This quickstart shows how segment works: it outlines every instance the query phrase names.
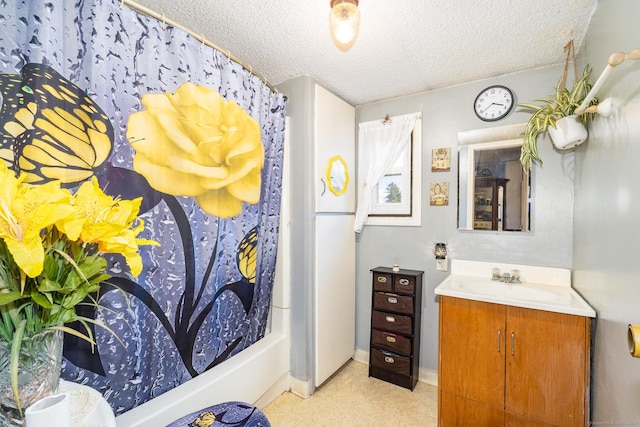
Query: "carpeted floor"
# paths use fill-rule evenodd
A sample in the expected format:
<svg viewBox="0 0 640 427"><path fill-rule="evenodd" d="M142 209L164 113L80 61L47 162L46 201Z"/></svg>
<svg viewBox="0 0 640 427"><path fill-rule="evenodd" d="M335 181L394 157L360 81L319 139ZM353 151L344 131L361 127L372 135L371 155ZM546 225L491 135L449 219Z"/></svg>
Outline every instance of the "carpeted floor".
<svg viewBox="0 0 640 427"><path fill-rule="evenodd" d="M273 427L305 426L314 427L322 426L333 427L340 426L351 427L370 426L383 427L387 426L402 427L410 427L414 426L429 427L437 425L437 388L418 381L418 383L413 391L368 376L368 366L351 360L333 377L316 390L310 398L303 399L289 392L284 393L262 410Z"/></svg>

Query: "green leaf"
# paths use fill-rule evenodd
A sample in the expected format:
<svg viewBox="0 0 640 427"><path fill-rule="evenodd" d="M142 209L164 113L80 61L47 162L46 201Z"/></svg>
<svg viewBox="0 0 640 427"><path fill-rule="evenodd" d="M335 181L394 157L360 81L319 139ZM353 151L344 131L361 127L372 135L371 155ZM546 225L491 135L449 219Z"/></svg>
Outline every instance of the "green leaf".
<svg viewBox="0 0 640 427"><path fill-rule="evenodd" d="M82 301L83 301L86 296L86 292L79 292L77 291L65 298L63 302L63 307L69 309L74 307Z"/></svg>
<svg viewBox="0 0 640 427"><path fill-rule="evenodd" d="M0 293L0 306L3 306L9 304L22 298L24 297L19 293L21 292L14 291L12 292Z"/></svg>
<svg viewBox="0 0 640 427"><path fill-rule="evenodd" d="M53 301L50 299L51 297L50 295L46 295L36 291L31 292L31 297L35 303L36 303L40 306L46 309L50 309L53 305Z"/></svg>
<svg viewBox="0 0 640 427"><path fill-rule="evenodd" d="M95 276L103 273L106 268L107 264L106 260L100 256L96 255L89 256L68 275L63 285L63 288L68 289L75 289L83 283L85 283Z"/></svg>
<svg viewBox="0 0 640 427"><path fill-rule="evenodd" d="M99 289L99 285L93 285L85 282L73 292L65 297L62 305L66 308L71 308L83 301L90 292L94 292Z"/></svg>
<svg viewBox="0 0 640 427"><path fill-rule="evenodd" d="M11 383L16 403L21 417L23 416L22 407L19 394L18 381L19 359L22 341L26 326L26 320L22 320L17 327L13 337L13 340L11 348L10 365L10 371Z"/></svg>
<svg viewBox="0 0 640 427"><path fill-rule="evenodd" d="M76 320L77 315L76 314L75 308L65 308L61 306L56 304L56 305L52 306L50 313L51 313L51 318L54 319L56 324L63 323L68 323Z"/></svg>
<svg viewBox="0 0 640 427"><path fill-rule="evenodd" d="M39 291L43 293L48 292L54 292L59 291L62 287L62 286L59 282L45 278L41 280L40 281L37 287Z"/></svg>

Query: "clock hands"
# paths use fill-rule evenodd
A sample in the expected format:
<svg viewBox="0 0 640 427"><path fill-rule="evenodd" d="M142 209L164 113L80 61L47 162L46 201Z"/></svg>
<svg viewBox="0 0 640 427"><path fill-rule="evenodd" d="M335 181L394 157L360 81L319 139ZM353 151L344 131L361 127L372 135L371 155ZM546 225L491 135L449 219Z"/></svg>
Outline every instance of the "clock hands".
<svg viewBox="0 0 640 427"><path fill-rule="evenodd" d="M483 113L493 106L495 105L500 106L504 106L504 104L492 102L492 103L482 110L481 113Z"/></svg>

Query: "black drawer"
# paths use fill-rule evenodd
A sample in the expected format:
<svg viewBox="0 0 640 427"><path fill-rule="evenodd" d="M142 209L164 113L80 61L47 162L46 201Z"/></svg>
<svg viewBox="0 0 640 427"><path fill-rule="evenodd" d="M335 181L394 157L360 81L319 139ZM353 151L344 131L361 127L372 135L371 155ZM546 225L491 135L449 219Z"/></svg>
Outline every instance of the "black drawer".
<svg viewBox="0 0 640 427"><path fill-rule="evenodd" d="M379 292L374 292L374 299L373 308L388 311L407 314L413 314L413 297L395 294Z"/></svg>
<svg viewBox="0 0 640 427"><path fill-rule="evenodd" d="M387 273L379 272L373 272L373 287L374 291L391 292L393 284L392 275Z"/></svg>
<svg viewBox="0 0 640 427"><path fill-rule="evenodd" d="M412 319L411 317L374 310L372 312L372 328L408 335L413 335Z"/></svg>
<svg viewBox="0 0 640 427"><path fill-rule="evenodd" d="M412 295L415 293L415 280L416 280L414 276L406 276L398 275L400 276L395 276L394 289L393 291L397 293Z"/></svg>
<svg viewBox="0 0 640 427"><path fill-rule="evenodd" d="M371 366L383 369L402 375L410 375L411 359L408 357L385 351L372 348L371 351Z"/></svg>
<svg viewBox="0 0 640 427"><path fill-rule="evenodd" d="M371 346L373 346L391 351L402 355L409 356L411 355L411 339L401 335L384 331L373 329L371 339Z"/></svg>

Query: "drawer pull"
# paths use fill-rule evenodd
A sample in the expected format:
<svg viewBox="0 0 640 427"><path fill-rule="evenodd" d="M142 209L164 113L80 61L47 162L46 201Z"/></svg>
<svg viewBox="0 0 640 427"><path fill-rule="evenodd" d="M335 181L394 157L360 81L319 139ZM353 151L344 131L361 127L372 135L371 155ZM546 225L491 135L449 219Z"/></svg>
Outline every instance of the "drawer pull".
<svg viewBox="0 0 640 427"><path fill-rule="evenodd" d="M379 283L386 283L387 279L386 277L382 276L378 276L377 279Z"/></svg>
<svg viewBox="0 0 640 427"><path fill-rule="evenodd" d="M395 362L394 358L389 356L385 356L385 358L384 359L386 363L394 364L393 363Z"/></svg>
<svg viewBox="0 0 640 427"><path fill-rule="evenodd" d="M395 337L391 336L386 336L386 341L390 343L394 343L398 340Z"/></svg>
<svg viewBox="0 0 640 427"><path fill-rule="evenodd" d="M396 297L388 297L388 302L392 304L396 304L398 301Z"/></svg>
<svg viewBox="0 0 640 427"><path fill-rule="evenodd" d="M395 317L391 316L386 316L385 318L387 322L394 323L396 321Z"/></svg>
<svg viewBox="0 0 640 427"><path fill-rule="evenodd" d="M409 280L405 278L400 278L402 279L398 279L400 280L398 281L400 285L409 285Z"/></svg>

